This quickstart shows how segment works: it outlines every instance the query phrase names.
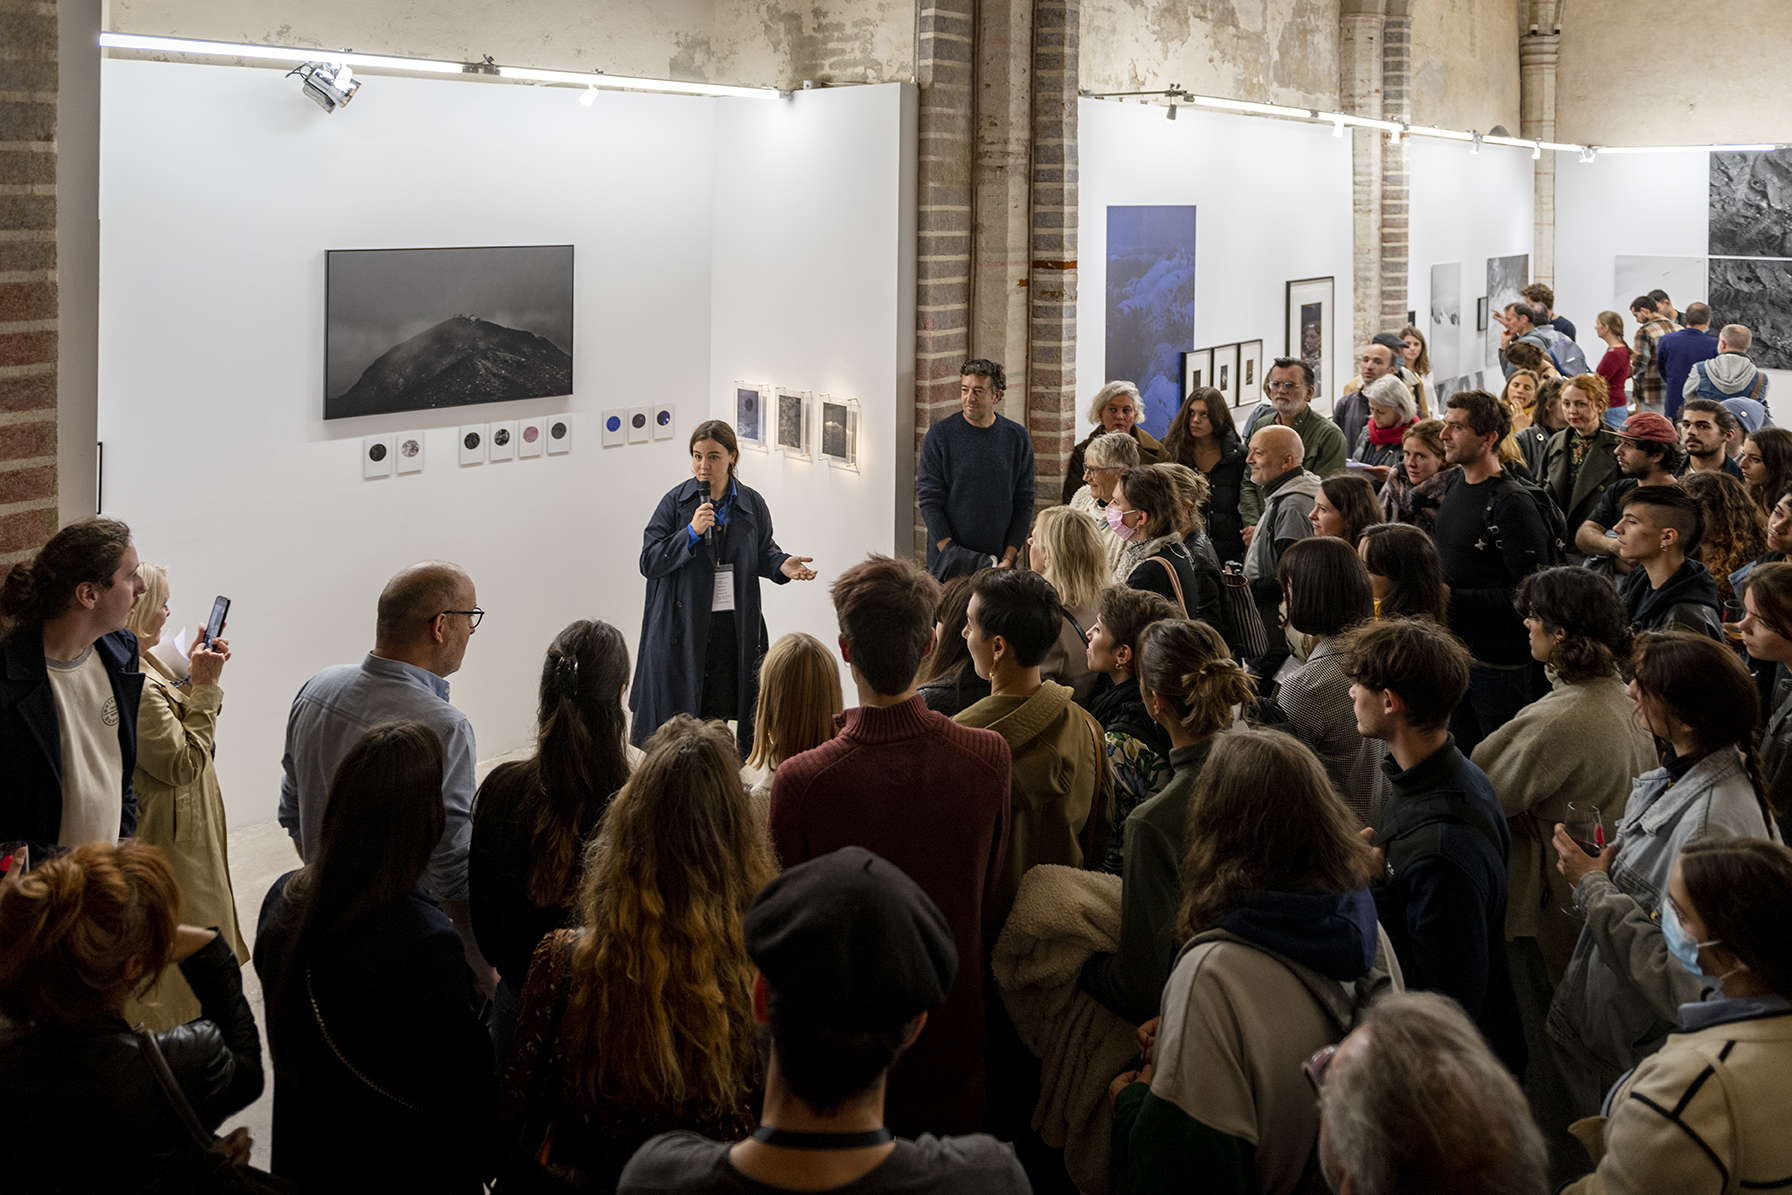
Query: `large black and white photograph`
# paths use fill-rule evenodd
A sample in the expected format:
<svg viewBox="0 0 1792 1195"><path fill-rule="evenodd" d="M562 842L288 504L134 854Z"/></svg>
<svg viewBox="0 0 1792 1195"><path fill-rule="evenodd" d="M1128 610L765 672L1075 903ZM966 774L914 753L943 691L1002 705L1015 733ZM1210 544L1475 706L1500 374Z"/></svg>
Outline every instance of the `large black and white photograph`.
<svg viewBox="0 0 1792 1195"><path fill-rule="evenodd" d="M1708 294L1706 259L1701 257L1618 255L1614 259L1614 289L1610 309L1629 318L1630 304L1636 299L1658 289L1666 292L1677 309L1683 310L1693 302L1705 302Z"/></svg>
<svg viewBox="0 0 1792 1195"><path fill-rule="evenodd" d="M1430 301L1427 328L1427 346L1432 367L1432 376L1445 379L1457 377L1460 361L1462 286L1462 267L1460 262L1432 265L1430 272Z"/></svg>
<svg viewBox="0 0 1792 1195"><path fill-rule="evenodd" d="M1709 155L1709 253L1713 256L1767 257L1792 258L1792 147L1766 152L1714 152ZM1677 308L1685 306L1670 289Z"/></svg>
<svg viewBox="0 0 1792 1195"><path fill-rule="evenodd" d="M1492 313L1501 314L1506 307L1521 300L1520 290L1529 283L1529 254L1486 259L1486 293ZM1486 340L1484 363L1487 367L1499 365L1500 337L1490 327Z"/></svg>
<svg viewBox="0 0 1792 1195"><path fill-rule="evenodd" d="M327 251L326 256L326 303L325 419L332 419L572 394L573 300L573 245Z"/></svg>
<svg viewBox="0 0 1792 1195"><path fill-rule="evenodd" d="M1768 369L1792 369L1792 261L1736 258L1713 258L1710 262L1710 305L1713 311L1712 330L1728 324L1740 324L1749 329L1753 337L1748 355L1758 367Z"/></svg>

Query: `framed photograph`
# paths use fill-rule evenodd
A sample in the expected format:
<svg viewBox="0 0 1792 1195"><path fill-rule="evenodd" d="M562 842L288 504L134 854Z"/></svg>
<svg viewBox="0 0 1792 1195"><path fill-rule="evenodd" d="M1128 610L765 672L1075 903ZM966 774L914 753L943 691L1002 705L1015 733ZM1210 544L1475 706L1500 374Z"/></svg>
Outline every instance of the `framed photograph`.
<svg viewBox="0 0 1792 1195"><path fill-rule="evenodd" d="M367 480L391 476L394 466L395 444L393 434L363 437L362 446L363 477Z"/></svg>
<svg viewBox="0 0 1792 1195"><path fill-rule="evenodd" d="M1180 401L1185 401L1195 388L1211 385L1213 356L1211 348L1202 350L1188 351L1181 352L1181 382Z"/></svg>
<svg viewBox="0 0 1792 1195"><path fill-rule="evenodd" d="M1314 402L1324 401L1321 410L1329 411L1335 394L1333 367L1336 355L1333 332L1335 279L1330 277L1291 281L1286 284L1285 316L1286 324L1286 355L1300 359L1314 371L1315 381Z"/></svg>
<svg viewBox="0 0 1792 1195"><path fill-rule="evenodd" d="M1257 340L1239 344L1239 388L1235 406L1252 405L1262 397L1265 380L1264 371L1263 341Z"/></svg>
<svg viewBox="0 0 1792 1195"><path fill-rule="evenodd" d="M1239 352L1240 346L1236 344L1213 347L1212 385L1224 395L1228 406L1235 407L1239 404Z"/></svg>
<svg viewBox="0 0 1792 1195"><path fill-rule="evenodd" d="M736 380L734 390L734 422L737 438L742 446L767 447L767 409L771 386L752 386Z"/></svg>
<svg viewBox="0 0 1792 1195"><path fill-rule="evenodd" d="M326 251L325 420L573 394L573 245L354 250Z"/></svg>
<svg viewBox="0 0 1792 1195"><path fill-rule="evenodd" d="M779 388L776 395L777 418L776 433L776 447L787 455L808 460L812 455L810 431L813 392L801 392Z"/></svg>
<svg viewBox="0 0 1792 1195"><path fill-rule="evenodd" d="M1476 331L1483 332L1487 331L1489 320L1489 300L1487 296L1477 298L1476 321Z"/></svg>
<svg viewBox="0 0 1792 1195"><path fill-rule="evenodd" d="M627 420L628 427L627 438L630 444L648 442L651 436L651 408L646 406L629 408Z"/></svg>
<svg viewBox="0 0 1792 1195"><path fill-rule="evenodd" d="M416 431L396 433L395 442L395 472L399 474L419 473L424 467L424 432Z"/></svg>
<svg viewBox="0 0 1792 1195"><path fill-rule="evenodd" d="M516 451L517 421L512 420L495 422L489 425L488 452L488 459L495 462L514 459Z"/></svg>
<svg viewBox="0 0 1792 1195"><path fill-rule="evenodd" d="M820 456L831 465L858 470L858 458L859 407L857 401L849 398L834 398L824 394L818 397L818 443Z"/></svg>

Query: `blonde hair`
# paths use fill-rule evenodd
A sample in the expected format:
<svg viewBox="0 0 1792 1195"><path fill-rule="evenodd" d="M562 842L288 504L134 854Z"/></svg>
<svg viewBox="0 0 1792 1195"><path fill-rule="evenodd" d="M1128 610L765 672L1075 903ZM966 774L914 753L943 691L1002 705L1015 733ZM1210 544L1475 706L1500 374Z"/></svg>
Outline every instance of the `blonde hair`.
<svg viewBox="0 0 1792 1195"><path fill-rule="evenodd" d="M1171 703L1184 732L1199 737L1214 735L1232 725L1234 705L1249 711L1256 703L1256 688L1249 674L1232 660L1229 646L1215 629L1203 621L1168 619L1151 623L1139 634L1136 669L1146 690Z"/></svg>
<svg viewBox="0 0 1792 1195"><path fill-rule="evenodd" d="M1093 517L1067 506L1054 506L1040 511L1035 519L1034 534L1049 558L1049 564L1038 572L1055 589L1062 604L1070 611L1083 611L1093 608L1100 590L1112 580Z"/></svg>
<svg viewBox="0 0 1792 1195"><path fill-rule="evenodd" d="M1183 516L1177 520L1177 532L1183 535L1204 531L1205 522L1200 510L1208 500L1211 490L1208 480L1196 470L1177 462L1160 462L1150 467L1161 470L1170 480Z"/></svg>
<svg viewBox="0 0 1792 1195"><path fill-rule="evenodd" d="M783 635L771 646L761 664L752 750L747 763L750 768L773 770L786 759L830 741L838 731L834 719L844 708L838 667L830 650L814 636L801 632Z"/></svg>
<svg viewBox="0 0 1792 1195"><path fill-rule="evenodd" d="M1087 418L1090 423L1099 425L1101 421L1101 412L1110 400L1119 395L1124 394L1131 397L1138 417L1142 418L1143 412L1137 409L1143 404L1138 388L1131 381L1111 381L1098 390L1087 413Z"/></svg>
<svg viewBox="0 0 1792 1195"><path fill-rule="evenodd" d="M583 925L573 944L560 1045L570 1086L589 1103L622 1102L638 1109L691 1109L712 1115L743 1106L759 1075L751 994L755 968L744 947L742 918L757 893L777 872L768 841L738 775L739 760L732 735L721 722L702 722L681 713L668 720L647 742L646 756L609 808L587 857L579 904Z"/></svg>
<svg viewBox="0 0 1792 1195"><path fill-rule="evenodd" d="M167 571L162 565L146 562L140 562L135 574L145 582L146 589L136 599L127 618L126 628L141 639L144 635L144 629L148 622L168 600L170 590Z"/></svg>

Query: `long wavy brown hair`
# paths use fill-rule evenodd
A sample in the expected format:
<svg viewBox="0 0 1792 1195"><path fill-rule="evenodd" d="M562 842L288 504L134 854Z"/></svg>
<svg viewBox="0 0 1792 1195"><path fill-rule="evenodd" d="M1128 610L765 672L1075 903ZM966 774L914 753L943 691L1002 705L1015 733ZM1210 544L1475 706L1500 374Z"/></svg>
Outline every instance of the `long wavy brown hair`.
<svg viewBox="0 0 1792 1195"><path fill-rule="evenodd" d="M1683 488L1701 504L1705 522L1705 533L1691 555L1705 564L1716 580L1721 599L1734 600L1729 574L1754 559L1766 551L1766 522L1764 514L1751 498L1745 485L1726 473L1715 471L1689 473L1681 481Z"/></svg>
<svg viewBox="0 0 1792 1195"><path fill-rule="evenodd" d="M572 953L568 1006L560 1037L569 1079L588 1100L715 1114L739 1107L759 1075L751 991L755 969L744 947L742 921L749 904L776 872L768 840L753 814L739 776L740 762L733 737L722 724L676 715L648 741L646 756L612 803L588 856L580 899L583 924Z"/></svg>

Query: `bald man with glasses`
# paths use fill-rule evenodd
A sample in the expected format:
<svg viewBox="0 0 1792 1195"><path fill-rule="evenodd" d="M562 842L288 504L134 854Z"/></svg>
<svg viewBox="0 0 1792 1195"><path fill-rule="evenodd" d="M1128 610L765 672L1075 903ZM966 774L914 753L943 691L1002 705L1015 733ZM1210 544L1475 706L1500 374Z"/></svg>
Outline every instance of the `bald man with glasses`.
<svg viewBox="0 0 1792 1195"><path fill-rule="evenodd" d="M1258 430L1271 426L1289 427L1296 433L1304 447L1302 468L1322 479L1343 470L1349 450L1343 431L1330 419L1313 410L1314 376L1311 368L1298 358L1277 358L1271 365L1264 389L1270 408L1260 412L1246 431L1244 440L1247 445ZM1247 480L1245 487L1256 487L1257 502L1253 504L1260 513L1263 507L1262 493L1256 482ZM1244 542L1248 548L1255 531L1254 522L1243 529Z"/></svg>

